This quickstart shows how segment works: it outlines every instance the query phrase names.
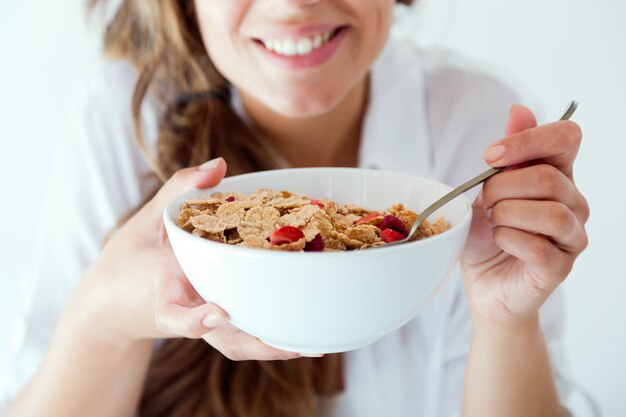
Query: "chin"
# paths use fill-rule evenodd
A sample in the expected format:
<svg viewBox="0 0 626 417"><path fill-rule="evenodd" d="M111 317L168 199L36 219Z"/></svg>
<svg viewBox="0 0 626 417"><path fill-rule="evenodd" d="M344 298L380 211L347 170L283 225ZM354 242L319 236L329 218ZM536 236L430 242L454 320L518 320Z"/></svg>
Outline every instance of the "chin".
<svg viewBox="0 0 626 417"><path fill-rule="evenodd" d="M315 94L305 93L280 97L276 97L272 100L264 104L275 112L284 116L296 118L314 117L329 112L340 103L344 96L336 94L321 94L319 91Z"/></svg>

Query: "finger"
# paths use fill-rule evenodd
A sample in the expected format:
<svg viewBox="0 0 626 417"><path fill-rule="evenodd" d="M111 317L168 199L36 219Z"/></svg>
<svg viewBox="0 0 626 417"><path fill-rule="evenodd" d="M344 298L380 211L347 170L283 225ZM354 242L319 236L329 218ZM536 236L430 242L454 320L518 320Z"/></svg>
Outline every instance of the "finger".
<svg viewBox="0 0 626 417"><path fill-rule="evenodd" d="M166 303L158 305L156 312L156 319L159 329L167 336L193 338L199 338L203 335L218 328L228 322L227 314L216 305L206 303L196 307L190 307L173 303Z"/></svg>
<svg viewBox="0 0 626 417"><path fill-rule="evenodd" d="M508 120L505 128L506 135L511 135L537 126L536 118L532 111L528 108L519 104L515 104L511 106Z"/></svg>
<svg viewBox="0 0 626 417"><path fill-rule="evenodd" d="M585 230L572 211L562 203L550 201L518 200L501 200L492 208L491 225L497 227L503 226L549 237L559 249L571 254L578 255L587 245L587 236Z"/></svg>
<svg viewBox="0 0 626 417"><path fill-rule="evenodd" d="M162 273L158 274L160 278L158 289L163 302L172 302L193 307L206 303L206 301L200 296L184 274L174 256L170 254L171 258L170 268L164 267Z"/></svg>
<svg viewBox="0 0 626 417"><path fill-rule="evenodd" d="M179 336L191 338L198 338L209 331L224 324L228 321L228 315L216 305L205 303L198 304L195 295L195 291L184 277L180 278L167 274L161 274L156 281L156 297L155 320L158 328L167 336Z"/></svg>
<svg viewBox="0 0 626 417"><path fill-rule="evenodd" d="M152 211L154 215L160 217L165 206L173 199L182 193L193 188L197 188L201 189L216 186L224 177L227 167L223 158L216 158L199 166L182 169L178 171L164 184L156 195L147 205L148 209Z"/></svg>
<svg viewBox="0 0 626 417"><path fill-rule="evenodd" d="M484 183L482 191L483 207L488 210L501 200L514 199L539 200L547 200L561 202L572 210L580 222L584 224L589 216L589 209L586 201L573 182L560 171L551 165L545 164L544 164L507 171L494 176Z"/></svg>
<svg viewBox="0 0 626 417"><path fill-rule="evenodd" d="M483 204L483 190L477 196L472 206L472 216L469 235L473 238L469 239L463 250L461 260L464 265L473 265L484 262L485 257L492 258L501 252L499 248L492 244L492 227Z"/></svg>
<svg viewBox="0 0 626 417"><path fill-rule="evenodd" d="M519 164L525 162L539 160L554 166L565 174L568 178L572 179L572 166L579 149L582 138L580 127L572 121L560 121L518 132L494 143L484 152L483 157L488 164L495 167L508 166Z"/></svg>
<svg viewBox="0 0 626 417"><path fill-rule="evenodd" d="M543 290L552 290L558 286L570 272L573 262L573 257L555 246L544 236L534 234L521 230L504 226L499 226L494 231L494 241L502 250L519 259L533 273L525 275L533 280L532 285Z"/></svg>
<svg viewBox="0 0 626 417"><path fill-rule="evenodd" d="M234 361L251 360L283 360L294 359L300 357L298 353L283 351L269 346L258 339L246 333L230 324L226 324L202 336L204 340L217 349L229 359Z"/></svg>

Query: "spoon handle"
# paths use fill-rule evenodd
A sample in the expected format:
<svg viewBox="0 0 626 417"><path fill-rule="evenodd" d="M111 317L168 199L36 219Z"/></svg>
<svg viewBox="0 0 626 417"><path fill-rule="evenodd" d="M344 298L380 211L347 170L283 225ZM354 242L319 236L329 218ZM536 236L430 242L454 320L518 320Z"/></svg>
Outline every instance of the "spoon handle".
<svg viewBox="0 0 626 417"><path fill-rule="evenodd" d="M435 211L448 202L463 193L475 187L494 175L510 168L510 166L503 166L505 167L492 168L466 182L445 195L425 209L417 218L408 234L406 240L410 240L413 236L422 222ZM560 120L568 120L575 111L578 106L578 102L572 101L567 108Z"/></svg>
<svg viewBox="0 0 626 417"><path fill-rule="evenodd" d="M412 236L413 228L417 229L420 224L435 211L448 202L465 192L475 187L494 175L509 168L508 165L504 167L496 168L492 168L473 178L453 190L439 199L424 210L422 212L414 224L409 235Z"/></svg>

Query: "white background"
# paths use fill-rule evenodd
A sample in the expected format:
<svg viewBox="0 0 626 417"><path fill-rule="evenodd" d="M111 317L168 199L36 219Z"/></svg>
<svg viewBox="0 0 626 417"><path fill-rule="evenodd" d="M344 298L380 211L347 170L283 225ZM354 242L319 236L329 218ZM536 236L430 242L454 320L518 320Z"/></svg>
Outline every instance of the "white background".
<svg viewBox="0 0 626 417"><path fill-rule="evenodd" d="M420 19L422 42L447 45L488 62L504 70L542 101L546 116L551 119L558 117L569 100L574 98L582 103L574 118L583 127L585 138L576 167L577 183L590 202L593 213L588 225L590 246L580 258L565 285L567 296L567 354L574 378L597 399L606 416L626 416L626 398L623 379L626 375L626 291L624 214L626 210L626 141L623 126L626 108L620 101L626 98L626 3L622 0L528 0L515 2L499 0L423 0ZM42 195L50 159L68 114L67 105L81 88L98 59L98 43L94 34L87 31L81 0L64 1L22 0L21 2L0 2L0 183L2 194L0 240L0 359L8 349L9 315L18 301L17 272L21 263L26 261L36 232L33 228L40 210L38 198Z"/></svg>

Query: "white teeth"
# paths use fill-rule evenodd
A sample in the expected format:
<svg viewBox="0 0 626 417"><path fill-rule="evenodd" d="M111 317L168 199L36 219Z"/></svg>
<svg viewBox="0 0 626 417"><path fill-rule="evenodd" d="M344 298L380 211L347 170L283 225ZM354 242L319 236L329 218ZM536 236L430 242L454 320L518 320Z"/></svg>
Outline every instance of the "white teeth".
<svg viewBox="0 0 626 417"><path fill-rule="evenodd" d="M271 44L274 46L270 49L269 47L268 49L272 50L275 52L279 54L283 54L283 43L279 41L271 41Z"/></svg>
<svg viewBox="0 0 626 417"><path fill-rule="evenodd" d="M312 41L307 38L306 38L299 40L296 47L297 53L299 55L303 55L307 54L311 52L313 48L313 44Z"/></svg>
<svg viewBox="0 0 626 417"><path fill-rule="evenodd" d="M311 38L301 38L297 40L291 39L277 39L261 40L265 48L278 54L288 56L301 55L305 55L309 54L323 45L331 38L333 31L329 31L322 34L319 34Z"/></svg>
<svg viewBox="0 0 626 417"><path fill-rule="evenodd" d="M313 48L317 49L318 47L322 45L323 41L322 35L316 35L313 42Z"/></svg>
<svg viewBox="0 0 626 417"><path fill-rule="evenodd" d="M296 44L294 40L289 39L284 41L283 40L282 50L282 54L287 56L291 56L296 55Z"/></svg>

